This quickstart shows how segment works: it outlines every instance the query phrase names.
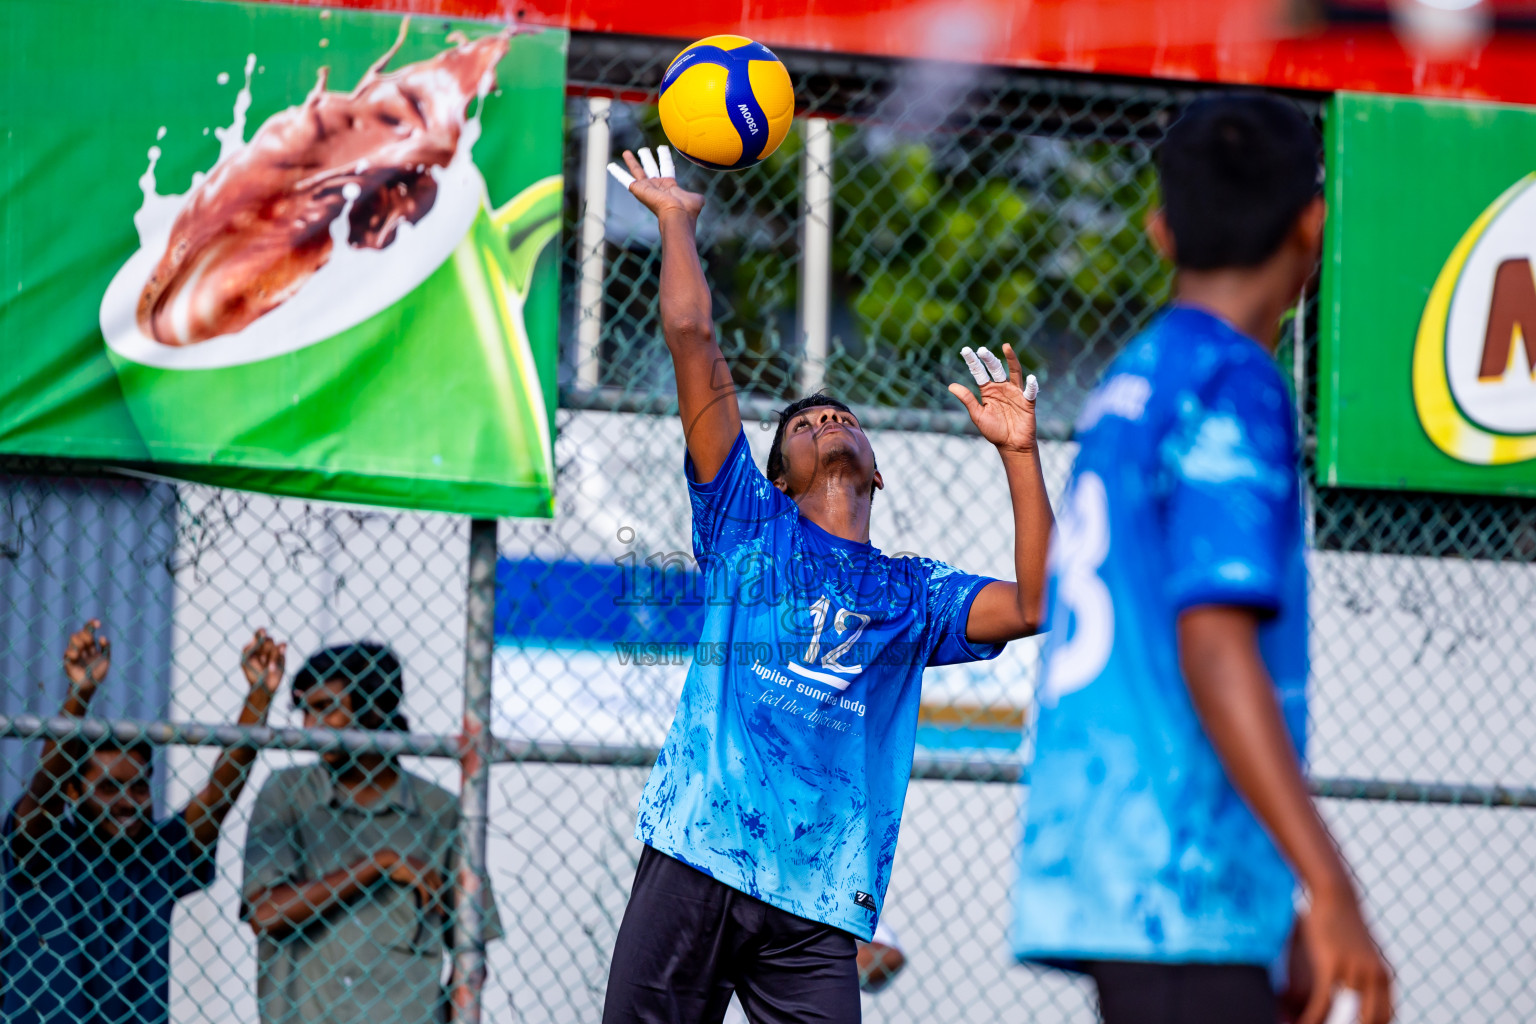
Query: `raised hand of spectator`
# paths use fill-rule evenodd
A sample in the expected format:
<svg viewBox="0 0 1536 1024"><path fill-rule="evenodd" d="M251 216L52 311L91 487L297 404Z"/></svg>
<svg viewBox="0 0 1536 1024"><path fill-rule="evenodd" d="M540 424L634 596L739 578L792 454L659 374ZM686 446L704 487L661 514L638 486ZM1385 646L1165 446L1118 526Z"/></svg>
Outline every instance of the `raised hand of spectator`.
<svg viewBox="0 0 1536 1024"><path fill-rule="evenodd" d="M256 747L239 743L222 751L205 786L186 807L184 813L197 841L209 847L217 843L223 820L244 789L250 767L257 755ZM284 677L286 645L276 642L265 629L258 629L253 638L242 650L240 660L241 669L249 688L236 724L249 727L264 725L274 696Z"/></svg>
<svg viewBox="0 0 1536 1024"><path fill-rule="evenodd" d="M110 667L111 653L110 642L106 636L96 634L101 627L100 619L92 619L69 637L63 660L65 673L73 688L84 701L89 701L97 686L105 679Z"/></svg>
<svg viewBox="0 0 1536 1024"><path fill-rule="evenodd" d="M241 650L241 668L247 682L251 688L251 698L259 698L262 714L281 685L284 677L286 661L286 643L277 643L265 629L258 629L249 643Z"/></svg>
<svg viewBox="0 0 1536 1024"><path fill-rule="evenodd" d="M58 813L64 794L64 781L80 767L71 755L69 745L50 738L44 741L41 757L26 790L16 806L15 817L19 825L18 834L36 838L46 829L48 815L42 812ZM99 684L105 679L110 667L111 648L107 637L96 632L102 627L99 619L91 619L69 637L63 657L63 667L70 686L61 709L61 716L76 718L84 716Z"/></svg>

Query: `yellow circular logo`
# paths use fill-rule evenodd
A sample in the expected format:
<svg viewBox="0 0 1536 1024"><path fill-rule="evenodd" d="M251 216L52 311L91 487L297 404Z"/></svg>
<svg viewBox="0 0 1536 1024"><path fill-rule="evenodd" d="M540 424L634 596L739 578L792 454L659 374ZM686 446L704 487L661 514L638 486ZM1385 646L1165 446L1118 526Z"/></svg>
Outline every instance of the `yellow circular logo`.
<svg viewBox="0 0 1536 1024"><path fill-rule="evenodd" d="M1481 465L1501 465L1536 459L1536 186L1535 172L1515 183L1481 214L1459 241L1434 282L1419 325L1413 360L1413 394L1418 417L1429 438L1441 451L1462 462Z"/></svg>

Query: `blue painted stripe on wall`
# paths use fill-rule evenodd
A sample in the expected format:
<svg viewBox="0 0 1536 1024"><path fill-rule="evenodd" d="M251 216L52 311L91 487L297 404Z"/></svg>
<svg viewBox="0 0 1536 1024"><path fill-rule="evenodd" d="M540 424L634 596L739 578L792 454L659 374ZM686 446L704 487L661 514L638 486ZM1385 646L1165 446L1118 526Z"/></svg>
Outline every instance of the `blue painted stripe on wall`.
<svg viewBox="0 0 1536 1024"><path fill-rule="evenodd" d="M621 643L642 643L691 648L699 639L706 610L703 575L675 566L665 570L649 566L501 558L498 563L495 627L497 644L519 648L582 647L602 648ZM917 727L917 747L931 752L1016 753L1023 737L1018 725L923 723Z"/></svg>
<svg viewBox="0 0 1536 1024"><path fill-rule="evenodd" d="M650 642L691 645L699 639L706 608L703 601L703 578L699 573L675 567L665 570L649 566L503 558L498 562L495 632L498 643L608 644L615 642Z"/></svg>

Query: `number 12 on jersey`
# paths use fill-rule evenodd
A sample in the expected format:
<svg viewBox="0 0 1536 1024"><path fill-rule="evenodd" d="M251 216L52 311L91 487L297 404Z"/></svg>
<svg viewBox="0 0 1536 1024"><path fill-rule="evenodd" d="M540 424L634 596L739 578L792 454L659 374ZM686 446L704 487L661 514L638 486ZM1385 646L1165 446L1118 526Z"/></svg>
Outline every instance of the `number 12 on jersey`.
<svg viewBox="0 0 1536 1024"><path fill-rule="evenodd" d="M832 631L839 636L847 634L842 641L822 655L822 637L828 622L831 605L829 599L823 596L808 607L812 624L812 635L802 658L806 666L792 661L786 666L791 672L841 691L846 689L855 677L863 671L863 664L845 665L841 661L849 652L870 621L871 616L840 607L831 618ZM819 670L807 667L807 665L818 665Z"/></svg>

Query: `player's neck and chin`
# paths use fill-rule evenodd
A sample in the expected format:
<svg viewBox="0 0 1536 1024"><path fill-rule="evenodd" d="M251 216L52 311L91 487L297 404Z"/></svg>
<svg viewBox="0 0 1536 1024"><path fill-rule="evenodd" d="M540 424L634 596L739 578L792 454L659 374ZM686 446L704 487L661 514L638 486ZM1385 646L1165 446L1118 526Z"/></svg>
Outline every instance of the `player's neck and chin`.
<svg viewBox="0 0 1536 1024"><path fill-rule="evenodd" d="M878 473L874 481L866 474L859 471L854 458L842 459L834 456L822 460L815 474L795 493L782 481L775 484L798 506L802 518L833 537L856 544L870 544L869 529L874 490L879 486Z"/></svg>

